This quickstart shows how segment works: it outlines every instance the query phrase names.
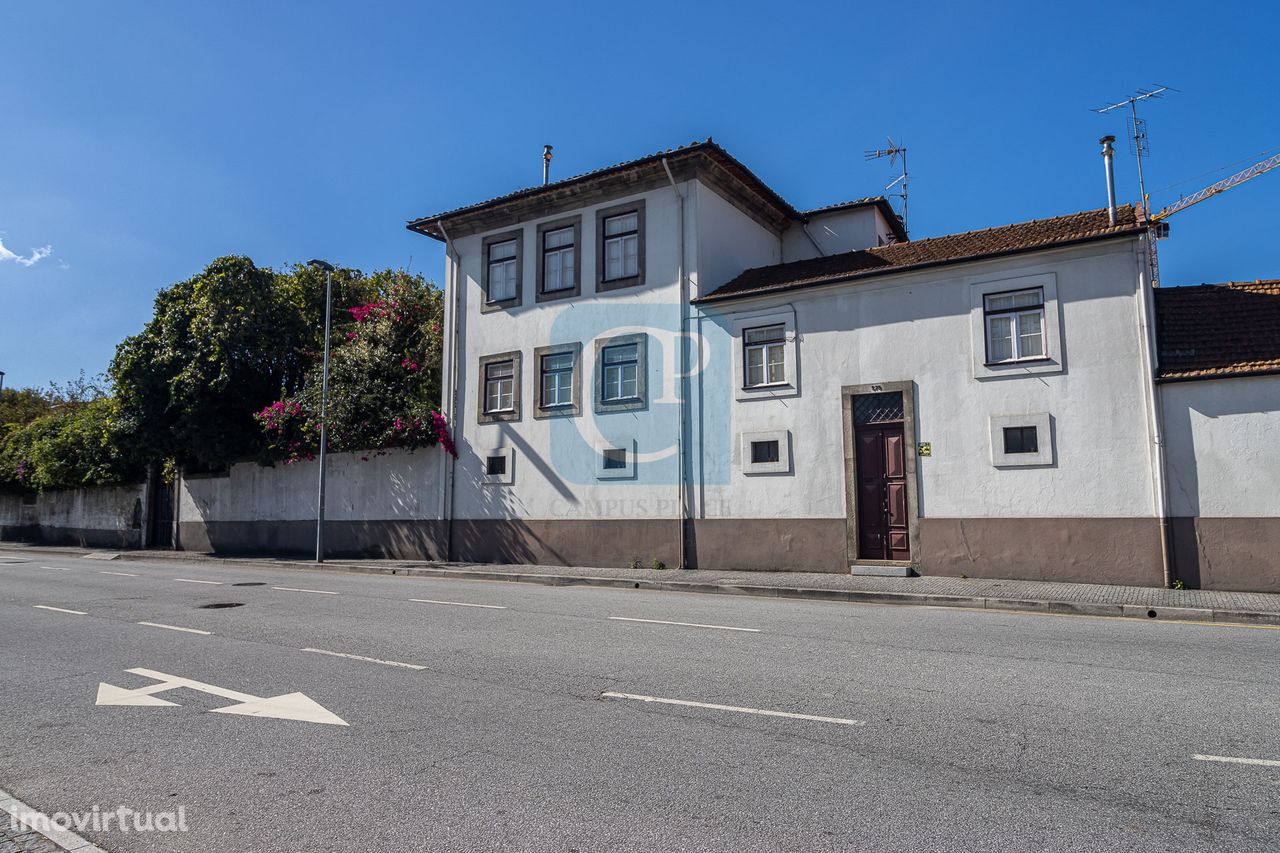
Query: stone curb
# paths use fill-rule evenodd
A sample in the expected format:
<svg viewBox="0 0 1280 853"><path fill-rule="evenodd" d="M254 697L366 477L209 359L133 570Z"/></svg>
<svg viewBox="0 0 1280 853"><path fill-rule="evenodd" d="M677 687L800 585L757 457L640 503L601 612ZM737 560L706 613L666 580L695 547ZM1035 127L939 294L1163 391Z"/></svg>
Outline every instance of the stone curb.
<svg viewBox="0 0 1280 853"><path fill-rule="evenodd" d="M670 581L451 568L383 565L331 560L320 566L299 561L253 558L219 557L212 559L219 563L308 571L323 570L355 573L536 584L547 586L588 586L605 588L782 598L833 602L954 607L998 611L1138 619L1150 621L1181 621L1280 626L1280 613L1259 612L1225 609L1193 608L1015 598L937 595L932 594L719 583ZM173 561L173 553L141 552L120 552L114 558L127 561ZM86 549L38 548L40 553L86 556ZM200 560L196 555L177 559Z"/></svg>
<svg viewBox="0 0 1280 853"><path fill-rule="evenodd" d="M50 823L48 816L28 806L0 789L0 813L7 815L9 820L27 826L29 830L55 844L62 850L74 853L107 853L102 849L73 832L55 825L48 825L42 830L24 820L23 816L35 818L44 823Z"/></svg>

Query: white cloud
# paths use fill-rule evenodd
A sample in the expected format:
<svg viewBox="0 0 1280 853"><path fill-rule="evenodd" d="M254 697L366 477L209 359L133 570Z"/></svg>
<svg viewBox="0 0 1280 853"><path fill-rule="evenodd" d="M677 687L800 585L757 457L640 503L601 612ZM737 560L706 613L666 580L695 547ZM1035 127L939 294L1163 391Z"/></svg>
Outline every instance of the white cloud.
<svg viewBox="0 0 1280 853"><path fill-rule="evenodd" d="M3 239L0 239L0 262L11 261L23 266L29 267L52 254L52 246L48 245L38 248L33 248L29 257L16 254L4 246Z"/></svg>

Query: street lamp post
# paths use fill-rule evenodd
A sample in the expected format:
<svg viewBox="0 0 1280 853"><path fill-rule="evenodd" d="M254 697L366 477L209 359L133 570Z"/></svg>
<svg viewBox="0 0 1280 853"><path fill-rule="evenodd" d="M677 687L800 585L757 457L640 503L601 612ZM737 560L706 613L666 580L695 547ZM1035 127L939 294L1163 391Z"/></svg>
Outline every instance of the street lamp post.
<svg viewBox="0 0 1280 853"><path fill-rule="evenodd" d="M315 562L320 563L324 562L324 527L325 505L327 440L327 408L331 323L332 281L333 266L326 261L315 259L308 262L308 266L326 271L326 293L322 377L322 392L320 416L320 438L316 546Z"/></svg>
<svg viewBox="0 0 1280 853"><path fill-rule="evenodd" d="M5 375L6 375L4 371L0 371L0 391L4 390L3 389L3 383Z"/></svg>

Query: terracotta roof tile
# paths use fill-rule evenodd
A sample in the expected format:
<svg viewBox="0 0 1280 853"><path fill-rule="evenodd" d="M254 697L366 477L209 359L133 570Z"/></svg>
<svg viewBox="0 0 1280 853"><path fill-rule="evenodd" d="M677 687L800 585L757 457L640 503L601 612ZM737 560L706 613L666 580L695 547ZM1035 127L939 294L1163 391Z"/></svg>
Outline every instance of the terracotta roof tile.
<svg viewBox="0 0 1280 853"><path fill-rule="evenodd" d="M1158 378L1165 380L1192 379L1262 374L1280 372L1280 280L1159 288L1155 290L1158 352Z"/></svg>
<svg viewBox="0 0 1280 853"><path fill-rule="evenodd" d="M701 303L824 284L922 267L1014 253L1139 232L1146 226L1138 221L1138 213L1132 205L1118 208L1117 225L1109 225L1106 208L986 229L899 243L863 250L751 269L709 294L694 300Z"/></svg>

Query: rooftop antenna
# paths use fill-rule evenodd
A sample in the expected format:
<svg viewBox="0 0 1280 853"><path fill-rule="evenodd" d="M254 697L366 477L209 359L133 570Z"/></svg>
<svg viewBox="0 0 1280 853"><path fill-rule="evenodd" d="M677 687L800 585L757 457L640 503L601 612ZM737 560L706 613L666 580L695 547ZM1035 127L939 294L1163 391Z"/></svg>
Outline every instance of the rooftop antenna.
<svg viewBox="0 0 1280 853"><path fill-rule="evenodd" d="M1141 205L1145 213L1150 213L1148 196L1146 192L1142 159L1144 155L1149 155L1149 145L1145 120L1139 118L1136 109L1136 104L1141 101L1162 98L1164 93L1179 91L1170 87L1158 85L1152 88L1138 88L1135 94L1121 101L1093 110L1099 114L1105 114L1128 106L1130 117L1130 150L1136 159Z"/></svg>
<svg viewBox="0 0 1280 853"><path fill-rule="evenodd" d="M901 157L901 175L885 187L886 192L898 186L900 191L890 195L901 199L901 218L904 233L907 233L908 197L908 183L907 150L906 146L895 143L893 139L888 137L888 148L867 150L864 152L866 161L889 157L891 165L896 165L898 158Z"/></svg>

